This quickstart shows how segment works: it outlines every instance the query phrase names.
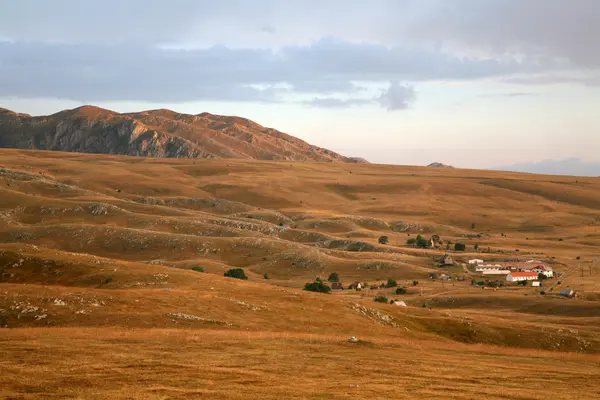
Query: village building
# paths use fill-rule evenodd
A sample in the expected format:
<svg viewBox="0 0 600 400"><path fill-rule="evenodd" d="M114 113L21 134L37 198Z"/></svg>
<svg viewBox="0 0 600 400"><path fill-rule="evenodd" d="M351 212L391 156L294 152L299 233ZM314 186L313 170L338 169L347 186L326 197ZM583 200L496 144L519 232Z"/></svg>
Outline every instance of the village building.
<svg viewBox="0 0 600 400"><path fill-rule="evenodd" d="M508 269L502 264L477 264L474 271L478 272L495 271L504 270Z"/></svg>
<svg viewBox="0 0 600 400"><path fill-rule="evenodd" d="M535 287L539 287L541 286L541 282L537 281L533 281L535 282L532 282L532 286Z"/></svg>
<svg viewBox="0 0 600 400"><path fill-rule="evenodd" d="M508 275L511 271L503 269L491 269L482 272L483 275Z"/></svg>
<svg viewBox="0 0 600 400"><path fill-rule="evenodd" d="M340 282L332 282L331 285L331 289L334 290L343 290L343 284Z"/></svg>
<svg viewBox="0 0 600 400"><path fill-rule="evenodd" d="M531 264L530 263L531 267L525 267L521 268L521 271L525 271L534 272L545 275L548 279L553 277L553 271L551 267L546 266L542 264L537 265L535 264Z"/></svg>
<svg viewBox="0 0 600 400"><path fill-rule="evenodd" d="M450 266L454 265L454 261L452 257L448 254L445 254L442 259L442 263L441 261L442 266Z"/></svg>
<svg viewBox="0 0 600 400"><path fill-rule="evenodd" d="M484 260L478 259L472 259L468 261L469 266L470 265L474 265L483 264L484 262Z"/></svg>
<svg viewBox="0 0 600 400"><path fill-rule="evenodd" d="M564 297L576 297L576 295L575 291L569 288L565 288L560 290L560 295Z"/></svg>
<svg viewBox="0 0 600 400"><path fill-rule="evenodd" d="M512 282L522 281L535 280L538 278L538 274L535 272L515 272L511 271L507 276L506 280Z"/></svg>
<svg viewBox="0 0 600 400"><path fill-rule="evenodd" d="M358 281L356 281L354 282L348 286L348 289L360 290L361 289L364 287L364 284Z"/></svg>

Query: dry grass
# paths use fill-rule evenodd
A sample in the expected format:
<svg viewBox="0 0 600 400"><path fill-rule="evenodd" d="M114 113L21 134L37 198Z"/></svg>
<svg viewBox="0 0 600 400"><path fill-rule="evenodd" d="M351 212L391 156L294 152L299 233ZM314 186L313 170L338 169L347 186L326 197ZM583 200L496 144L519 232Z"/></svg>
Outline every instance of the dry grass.
<svg viewBox="0 0 600 400"><path fill-rule="evenodd" d="M599 397L600 307L600 267L590 261L600 255L600 179L374 165L138 158L7 150L0 150L0 325L9 328L1 330L0 398L230 398L432 398L575 399ZM490 259L539 258L551 263L556 271L564 273L560 285L542 297L535 288L474 289L469 281L482 278L459 266L442 271L434 264L444 251L409 248L403 243L420 233L467 244L467 254L454 254L460 261L473 257ZM346 284L354 280L381 282L391 277L409 289L406 308L372 302L376 294L398 299L391 289L321 295L300 291L306 281L337 271ZM465 277L465 281L453 283L427 280L429 271ZM223 273L234 266L246 269L248 282L224 278ZM580 292L578 300L557 297L558 288L568 286ZM345 340L354 335L366 341L354 346ZM475 243L492 252L484 254L472 250ZM390 237L388 245L377 244L381 234ZM203 266L205 274L190 270L195 265Z"/></svg>

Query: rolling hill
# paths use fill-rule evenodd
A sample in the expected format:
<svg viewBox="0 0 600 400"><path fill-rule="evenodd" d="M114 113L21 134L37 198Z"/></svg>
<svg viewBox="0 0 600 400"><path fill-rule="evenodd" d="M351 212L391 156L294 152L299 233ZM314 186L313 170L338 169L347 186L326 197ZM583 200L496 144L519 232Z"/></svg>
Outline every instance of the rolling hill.
<svg viewBox="0 0 600 400"><path fill-rule="evenodd" d="M196 115L181 114L168 110L155 110L123 114L91 106L85 106L70 110L65 110L49 116L34 117L0 108L0 147L7 148L33 149L89 153L160 157L191 158L228 158L270 160L302 160L328 162L366 162L362 159L345 157L336 153L307 143L299 139L271 128L266 128L247 119L203 113Z"/></svg>
<svg viewBox="0 0 600 400"><path fill-rule="evenodd" d="M26 150L0 149L0 327L3 356L0 360L0 398L128 398L139 399L196 398L236 399L387 398L436 398L545 399L549 393L564 399L600 397L598 354L600 349L600 271L592 259L600 255L600 178L578 178L457 169L341 163L134 157ZM541 288L510 286L484 290L470 283L483 278L461 264L474 257L496 260L540 258L562 274L559 287L571 287L581 295L575 299L562 298L547 284ZM378 283L393 279L408 292L397 296L394 287L320 294L302 290L305 283L336 271L345 285L355 280ZM416 235L438 235L447 243L466 243L466 252L410 247L405 242ZM223 277L229 268L244 268L248 281ZM442 269L437 261L448 251L460 264ZM406 301L407 307L374 302L376 295ZM432 280L428 276L443 273L458 278L452 281Z"/></svg>

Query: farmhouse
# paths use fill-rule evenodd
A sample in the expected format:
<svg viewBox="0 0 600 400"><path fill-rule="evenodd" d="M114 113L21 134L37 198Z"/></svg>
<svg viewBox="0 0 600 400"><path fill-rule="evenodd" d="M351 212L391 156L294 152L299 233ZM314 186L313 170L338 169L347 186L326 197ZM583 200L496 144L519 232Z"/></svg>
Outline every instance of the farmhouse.
<svg viewBox="0 0 600 400"><path fill-rule="evenodd" d="M528 267L523 267L522 266L521 271L535 272L539 274L541 273L542 274L549 278L553 278L553 271L551 267L546 266L542 264L529 264L532 266Z"/></svg>
<svg viewBox="0 0 600 400"><path fill-rule="evenodd" d="M534 272L513 272L511 271L507 276L507 281L513 282L527 280L536 280L538 277L538 273Z"/></svg>
<svg viewBox="0 0 600 400"><path fill-rule="evenodd" d="M442 260L441 264L444 266L450 266L454 265L454 261L452 257L448 254L445 254L442 259Z"/></svg>
<svg viewBox="0 0 600 400"><path fill-rule="evenodd" d="M364 284L358 281L356 281L354 282L348 286L348 289L353 289L358 290L363 288L364 286Z"/></svg>

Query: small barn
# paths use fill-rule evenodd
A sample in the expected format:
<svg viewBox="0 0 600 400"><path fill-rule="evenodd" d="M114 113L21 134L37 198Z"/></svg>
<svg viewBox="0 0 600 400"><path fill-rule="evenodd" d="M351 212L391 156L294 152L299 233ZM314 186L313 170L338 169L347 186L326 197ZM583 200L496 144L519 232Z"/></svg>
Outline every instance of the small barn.
<svg viewBox="0 0 600 400"><path fill-rule="evenodd" d="M398 300L392 300L390 303L390 304L403 307L407 307L407 305L404 301Z"/></svg>
<svg viewBox="0 0 600 400"><path fill-rule="evenodd" d="M358 281L356 281L354 282L348 286L348 290L349 289L359 290L362 289L364 285L360 282Z"/></svg>
<svg viewBox="0 0 600 400"><path fill-rule="evenodd" d="M340 282L332 282L331 285L331 289L334 290L343 290L344 288L342 283Z"/></svg>
<svg viewBox="0 0 600 400"><path fill-rule="evenodd" d="M447 254L445 254L442 258L441 264L443 265L441 266L452 266L454 265L454 261L451 255Z"/></svg>
<svg viewBox="0 0 600 400"><path fill-rule="evenodd" d="M541 282L537 281L533 281L535 282L532 282L532 287L539 287L541 286Z"/></svg>

